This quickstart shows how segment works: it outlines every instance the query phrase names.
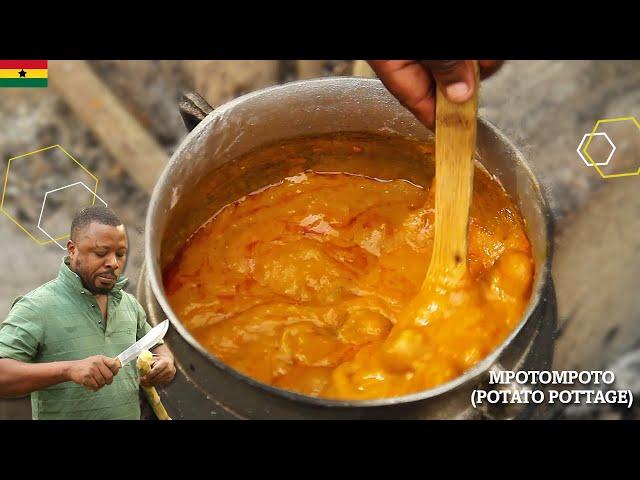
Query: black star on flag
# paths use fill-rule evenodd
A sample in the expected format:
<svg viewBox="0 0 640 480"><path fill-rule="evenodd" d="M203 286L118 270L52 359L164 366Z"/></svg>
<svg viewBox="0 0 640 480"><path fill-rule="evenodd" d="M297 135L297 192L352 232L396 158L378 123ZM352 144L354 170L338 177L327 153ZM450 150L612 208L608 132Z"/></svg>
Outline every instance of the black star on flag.
<svg viewBox="0 0 640 480"><path fill-rule="evenodd" d="M18 72L20 77L26 77L26 73L28 73L23 70L25 69L22 69Z"/></svg>

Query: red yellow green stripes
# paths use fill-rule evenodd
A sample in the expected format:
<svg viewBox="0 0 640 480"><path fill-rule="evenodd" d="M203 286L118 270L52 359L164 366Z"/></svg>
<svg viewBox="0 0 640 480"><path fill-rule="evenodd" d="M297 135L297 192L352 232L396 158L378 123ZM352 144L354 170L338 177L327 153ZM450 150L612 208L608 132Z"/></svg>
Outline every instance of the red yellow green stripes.
<svg viewBox="0 0 640 480"><path fill-rule="evenodd" d="M48 60L0 60L0 87L17 88L40 88L48 86Z"/></svg>

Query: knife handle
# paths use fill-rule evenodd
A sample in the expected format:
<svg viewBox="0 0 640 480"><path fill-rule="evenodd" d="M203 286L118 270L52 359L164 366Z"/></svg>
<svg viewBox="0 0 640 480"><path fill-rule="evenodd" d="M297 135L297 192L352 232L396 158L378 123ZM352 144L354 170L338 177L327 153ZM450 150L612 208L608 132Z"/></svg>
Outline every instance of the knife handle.
<svg viewBox="0 0 640 480"><path fill-rule="evenodd" d="M118 367L118 370L122 368L123 365L122 364L119 358L120 357L115 357L114 360Z"/></svg>

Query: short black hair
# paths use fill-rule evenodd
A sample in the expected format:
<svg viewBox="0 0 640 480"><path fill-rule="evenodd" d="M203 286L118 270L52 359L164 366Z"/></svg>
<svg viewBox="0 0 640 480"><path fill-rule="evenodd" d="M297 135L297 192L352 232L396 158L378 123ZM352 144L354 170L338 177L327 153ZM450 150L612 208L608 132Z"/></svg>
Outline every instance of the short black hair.
<svg viewBox="0 0 640 480"><path fill-rule="evenodd" d="M124 224L114 211L107 207L103 206L90 206L83 209L76 213L71 223L70 236L71 240L75 241L79 232L94 222L104 225L117 226Z"/></svg>

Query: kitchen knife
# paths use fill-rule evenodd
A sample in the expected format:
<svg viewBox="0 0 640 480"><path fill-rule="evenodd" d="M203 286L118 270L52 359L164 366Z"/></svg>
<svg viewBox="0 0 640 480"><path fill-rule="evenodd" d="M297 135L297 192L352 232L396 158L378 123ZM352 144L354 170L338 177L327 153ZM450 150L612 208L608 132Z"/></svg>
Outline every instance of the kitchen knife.
<svg viewBox="0 0 640 480"><path fill-rule="evenodd" d="M165 335L168 329L169 324L169 320L167 319L162 322L151 329L146 335L129 347L116 357L116 358L120 363L122 367L132 360L137 358L142 351L147 350L157 344Z"/></svg>

